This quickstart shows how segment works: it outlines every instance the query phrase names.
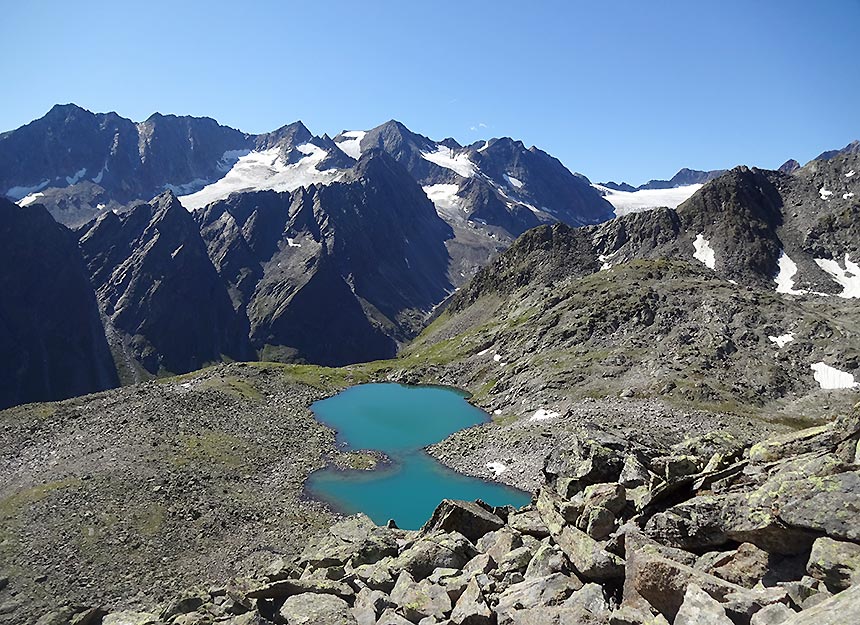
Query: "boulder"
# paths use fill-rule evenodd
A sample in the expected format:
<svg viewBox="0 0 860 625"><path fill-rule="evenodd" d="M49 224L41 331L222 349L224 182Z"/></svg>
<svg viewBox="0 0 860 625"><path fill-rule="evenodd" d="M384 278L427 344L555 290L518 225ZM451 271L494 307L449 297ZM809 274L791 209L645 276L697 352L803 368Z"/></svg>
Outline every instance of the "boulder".
<svg viewBox="0 0 860 625"><path fill-rule="evenodd" d="M628 554L623 593L624 603L643 608L642 599L672 622L684 601L686 590L691 584L695 584L713 598L723 604L729 616L747 623L751 615L766 605L787 600L787 593L781 589L768 589L764 591L753 591L658 555L636 552Z"/></svg>
<svg viewBox="0 0 860 625"><path fill-rule="evenodd" d="M525 579L529 579L539 577L545 577L555 573L565 572L567 568L567 560L565 555L557 545L551 544L542 544L531 559L524 574Z"/></svg>
<svg viewBox="0 0 860 625"><path fill-rule="evenodd" d="M707 571L720 578L747 588L752 588L768 574L770 557L768 553L749 543L743 543L726 558L724 562L720 562L709 571Z"/></svg>
<svg viewBox="0 0 860 625"><path fill-rule="evenodd" d="M429 617L436 619L441 619L451 611L452 607L450 599L445 589L425 579L417 581L406 571L401 571L391 595L391 601L397 606L399 611L410 621L416 623L422 619Z"/></svg>
<svg viewBox="0 0 860 625"><path fill-rule="evenodd" d="M499 595L496 611L500 613L524 610L528 610L542 606L559 605L584 585L575 577L557 573L544 577L527 580L510 586Z"/></svg>
<svg viewBox="0 0 860 625"><path fill-rule="evenodd" d="M839 444L846 440L856 440L860 431L860 413L855 409L854 414L842 416L835 421L826 425L810 428L777 436L752 446L749 453L750 462L763 463L774 462L785 458L824 451L835 451Z"/></svg>
<svg viewBox="0 0 860 625"><path fill-rule="evenodd" d="M299 559L300 566L310 565L315 568L343 565L350 561L355 566L375 562L386 556L396 556L398 549L392 529L376 526L365 514L358 514L334 525L326 532L314 539L303 552Z"/></svg>
<svg viewBox="0 0 860 625"><path fill-rule="evenodd" d="M488 606L481 590L476 580L470 580L451 613L450 620L454 625L495 625L495 614Z"/></svg>
<svg viewBox="0 0 860 625"><path fill-rule="evenodd" d="M782 604L772 604L763 608L754 614L750 620L750 625L780 625L784 623L789 619L794 616L795 612L788 607Z"/></svg>
<svg viewBox="0 0 860 625"><path fill-rule="evenodd" d="M448 532L456 531L463 535L471 541L475 542L490 531L498 530L505 525L504 520L476 503L456 500L445 499L437 507L431 517L421 530L424 534L440 530Z"/></svg>
<svg viewBox="0 0 860 625"><path fill-rule="evenodd" d="M690 584L687 588L681 605L674 620L672 625L734 625L726 614L724 607L707 593L695 584Z"/></svg>
<svg viewBox="0 0 860 625"><path fill-rule="evenodd" d="M587 583L580 589L573 592L564 602L564 606L570 608L576 608L584 614L587 614L604 621L610 617L611 609L606 600L604 590L599 584L593 583Z"/></svg>
<svg viewBox="0 0 860 625"><path fill-rule="evenodd" d="M328 625L358 625L348 605L344 600L329 594L304 593L288 597L279 610L280 618L288 625L318 625L324 623Z"/></svg>
<svg viewBox="0 0 860 625"><path fill-rule="evenodd" d="M587 580L603 581L622 578L624 574L624 561L616 555L605 550L602 545L582 531L572 526L564 526L559 534L552 535L555 541L565 554L576 572Z"/></svg>
<svg viewBox="0 0 860 625"><path fill-rule="evenodd" d="M482 573L488 573L496 568L496 562L490 554L482 553L471 559L463 568L463 573L473 573L477 574Z"/></svg>
<svg viewBox="0 0 860 625"><path fill-rule="evenodd" d="M436 568L452 568L461 569L470 560L479 553L471 542L458 532L436 532L422 537L398 556L392 560L389 568L393 572L406 571L417 580L423 579L430 575Z"/></svg>
<svg viewBox="0 0 860 625"><path fill-rule="evenodd" d="M850 588L831 597L812 607L807 608L784 621L782 625L844 625L860 623L860 585L855 585Z"/></svg>
<svg viewBox="0 0 860 625"><path fill-rule="evenodd" d="M510 515L508 519L508 524L510 528L522 534L533 536L540 539L549 536L550 532L537 510L526 510L528 511L516 512Z"/></svg>
<svg viewBox="0 0 860 625"><path fill-rule="evenodd" d="M161 619L165 621L169 621L174 617L178 615L196 611L200 607L205 603L202 597L194 595L186 595L170 601L161 614Z"/></svg>
<svg viewBox="0 0 860 625"><path fill-rule="evenodd" d="M516 571L521 573L525 572L533 556L532 551L527 547L523 546L513 550L504 555L498 563L497 570L499 575L503 575L507 573Z"/></svg>
<svg viewBox="0 0 860 625"><path fill-rule="evenodd" d="M490 556L497 562L501 560L506 554L518 548L523 546L523 541L521 536L506 526L498 530L488 533L477 542L476 546L479 551Z"/></svg>
<svg viewBox="0 0 860 625"><path fill-rule="evenodd" d="M831 591L836 592L847 589L854 583L860 583L860 545L851 542L839 541L826 537L821 537L814 541L807 566L807 570L810 576L824 582Z"/></svg>
<svg viewBox="0 0 860 625"><path fill-rule="evenodd" d="M375 625L377 620L386 609L392 606L390 598L387 594L377 590L373 590L369 588L362 588L356 595L352 611L358 625Z"/></svg>
<svg viewBox="0 0 860 625"><path fill-rule="evenodd" d="M629 454L625 457L622 469L618 478L618 483L622 485L626 488L635 488L641 486L648 485L651 479L651 475L646 467L640 462L634 454Z"/></svg>
<svg viewBox="0 0 860 625"><path fill-rule="evenodd" d="M395 578L390 569L394 558L386 557L375 563L360 565L353 570L354 575L369 588L387 593L394 588Z"/></svg>
<svg viewBox="0 0 860 625"><path fill-rule="evenodd" d="M583 486L604 482L613 482L617 480L623 467L623 460L619 453L604 444L594 439L583 439L573 435L561 446L554 449L547 457L544 463L543 472L548 484L555 485L557 479L564 477L579 481Z"/></svg>
<svg viewBox="0 0 860 625"><path fill-rule="evenodd" d="M103 618L107 613L99 607L72 606L64 606L57 610L44 615L36 621L36 625L95 625L102 622ZM5 587L0 578L0 591ZM0 611L0 616L6 612ZM0 623L4 620L0 617Z"/></svg>

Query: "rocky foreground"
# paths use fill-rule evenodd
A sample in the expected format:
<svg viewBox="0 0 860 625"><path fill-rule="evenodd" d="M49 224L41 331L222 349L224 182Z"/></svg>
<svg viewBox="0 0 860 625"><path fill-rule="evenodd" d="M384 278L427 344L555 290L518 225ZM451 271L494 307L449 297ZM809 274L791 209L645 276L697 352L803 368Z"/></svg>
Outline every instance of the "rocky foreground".
<svg viewBox="0 0 860 625"><path fill-rule="evenodd" d="M573 438L546 458L543 482L531 505L523 509L491 508L479 502L444 501L420 532L376 526L362 515L341 521L311 541L300 556L290 560L279 559L252 578L237 578L187 591L152 612L107 612L96 606L64 606L41 618L38 625L179 625L324 624L395 625L452 623L456 625L556 624L665 625L820 625L860 623L860 405L828 425L785 434L751 446L736 446L719 435L703 435L677 445L668 456L608 435Z"/></svg>

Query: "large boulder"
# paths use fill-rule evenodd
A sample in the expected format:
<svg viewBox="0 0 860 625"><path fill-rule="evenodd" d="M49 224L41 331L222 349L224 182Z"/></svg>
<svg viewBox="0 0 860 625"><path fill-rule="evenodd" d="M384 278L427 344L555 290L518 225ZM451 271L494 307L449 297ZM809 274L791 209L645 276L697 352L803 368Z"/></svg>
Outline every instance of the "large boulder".
<svg viewBox="0 0 860 625"><path fill-rule="evenodd" d="M454 625L494 625L495 621L495 613L490 609L476 580L473 578L468 583L453 609L450 619Z"/></svg>
<svg viewBox="0 0 860 625"><path fill-rule="evenodd" d="M318 625L324 623L328 625L358 625L348 605L344 600L333 595L310 593L305 593L288 597L279 610L280 618L288 625Z"/></svg>
<svg viewBox="0 0 860 625"><path fill-rule="evenodd" d="M431 517L423 527L422 532L427 533L439 530L448 531L456 531L463 535L471 541L475 542L490 531L498 530L506 524L503 519L474 502L445 499L437 507Z"/></svg>
<svg viewBox="0 0 860 625"><path fill-rule="evenodd" d="M553 535L554 540L566 555L577 574L588 580L603 581L623 578L624 574L624 561L616 555L607 551L601 544L582 531L572 526L566 526L557 534Z"/></svg>
<svg viewBox="0 0 860 625"><path fill-rule="evenodd" d="M408 620L416 623L422 619L430 617L440 620L452 610L450 598L444 588L425 579L417 581L406 571L401 571L391 595L391 600Z"/></svg>
<svg viewBox="0 0 860 625"><path fill-rule="evenodd" d="M854 543L834 540L827 537L822 537L817 539L813 545L807 566L809 575L824 582L830 590L835 591L845 590L855 583L860 583L860 546Z"/></svg>
<svg viewBox="0 0 860 625"><path fill-rule="evenodd" d="M347 584L327 579L295 579L293 580L282 580L268 583L248 591L245 596L252 599L280 599L306 593L329 594L345 600L352 600L355 594L354 590Z"/></svg>
<svg viewBox="0 0 860 625"><path fill-rule="evenodd" d="M687 589L692 583L723 605L730 617L736 621L748 623L750 616L766 605L787 601L787 593L781 589L767 589L760 591L753 591L658 555L634 552L628 554L623 593L624 603L642 608L644 601L672 622L684 601Z"/></svg>
<svg viewBox="0 0 860 625"><path fill-rule="evenodd" d="M467 538L458 532L435 532L422 537L390 562L389 569L396 572L406 571L417 580L423 579L430 575L436 568L453 568L460 569L479 552Z"/></svg>
<svg viewBox="0 0 860 625"><path fill-rule="evenodd" d="M398 551L395 537L390 529L377 526L364 514L358 514L333 525L329 530L312 541L300 556L299 565L309 565L316 568L343 565L350 560L354 566L375 562L386 556L396 556Z"/></svg>

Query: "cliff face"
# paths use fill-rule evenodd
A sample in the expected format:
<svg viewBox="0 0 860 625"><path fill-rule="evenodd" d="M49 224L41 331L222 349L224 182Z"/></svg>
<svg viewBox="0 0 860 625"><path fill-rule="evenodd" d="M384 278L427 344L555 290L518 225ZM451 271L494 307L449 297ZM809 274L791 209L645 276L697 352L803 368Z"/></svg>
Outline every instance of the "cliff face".
<svg viewBox="0 0 860 625"><path fill-rule="evenodd" d="M6 269L0 273L0 352L3 356L0 366L0 408L27 402L56 400L110 388L119 383L101 324L95 298L73 234L52 219L42 206L22 208L0 198L0 265Z"/></svg>

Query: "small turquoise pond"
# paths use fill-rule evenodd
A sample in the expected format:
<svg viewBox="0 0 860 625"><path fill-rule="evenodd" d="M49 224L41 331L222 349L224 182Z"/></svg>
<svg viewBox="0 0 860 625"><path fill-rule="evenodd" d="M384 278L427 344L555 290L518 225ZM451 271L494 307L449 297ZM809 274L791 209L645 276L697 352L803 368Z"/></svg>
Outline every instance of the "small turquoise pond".
<svg viewBox="0 0 860 625"><path fill-rule="evenodd" d="M383 452L393 461L373 471L326 469L315 472L308 479L306 488L312 496L325 501L345 514L363 512L379 525L393 518L401 529L419 529L442 499L482 500L492 505L524 505L530 501L529 494L500 484L462 475L448 469L429 456L422 448L436 442L461 429L490 420L487 414L467 402L464 394L448 388L385 383L355 386L333 397L314 403L311 407L318 420L337 431L339 441L346 450L377 450Z"/></svg>

